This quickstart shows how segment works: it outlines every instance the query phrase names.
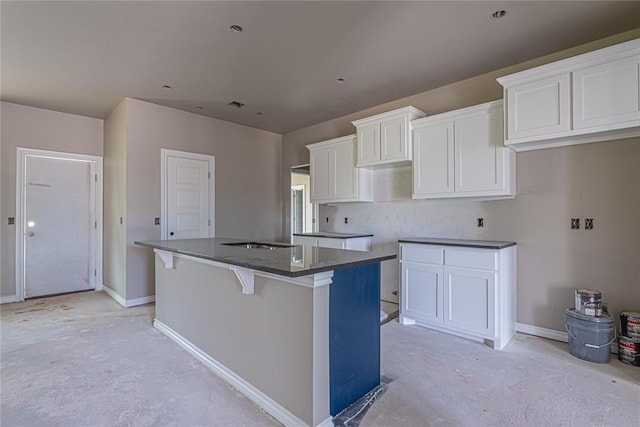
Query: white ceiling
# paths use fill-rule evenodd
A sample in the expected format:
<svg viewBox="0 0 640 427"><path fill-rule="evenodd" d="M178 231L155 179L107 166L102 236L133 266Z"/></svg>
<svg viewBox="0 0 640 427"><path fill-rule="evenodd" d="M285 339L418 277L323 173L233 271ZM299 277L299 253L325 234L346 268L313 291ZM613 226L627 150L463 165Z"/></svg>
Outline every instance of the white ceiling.
<svg viewBox="0 0 640 427"><path fill-rule="evenodd" d="M107 1L33 2L1 1L1 100L103 119L126 96L267 130L283 133L337 117L628 30L640 27L640 1L599 1L417 2L319 1L259 2L183 1ZM503 9L508 13L503 19L491 19L492 12ZM247 104L240 109L225 105L234 100ZM230 32L230 25L242 25L243 33ZM347 80L339 85L336 78Z"/></svg>

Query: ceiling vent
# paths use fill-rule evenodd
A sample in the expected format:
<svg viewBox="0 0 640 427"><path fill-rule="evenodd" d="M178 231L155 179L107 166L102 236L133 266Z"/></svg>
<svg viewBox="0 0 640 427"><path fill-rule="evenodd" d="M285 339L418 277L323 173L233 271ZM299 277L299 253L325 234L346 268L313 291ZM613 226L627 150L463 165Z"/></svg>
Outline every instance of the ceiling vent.
<svg viewBox="0 0 640 427"><path fill-rule="evenodd" d="M227 106L229 106L234 107L239 109L245 106L245 104L237 101L233 101L227 104Z"/></svg>

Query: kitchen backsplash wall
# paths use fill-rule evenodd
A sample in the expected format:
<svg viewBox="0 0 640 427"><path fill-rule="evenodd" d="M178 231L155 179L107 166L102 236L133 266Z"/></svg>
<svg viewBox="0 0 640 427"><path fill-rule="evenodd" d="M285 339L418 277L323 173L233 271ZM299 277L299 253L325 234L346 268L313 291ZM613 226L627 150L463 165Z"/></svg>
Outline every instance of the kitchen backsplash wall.
<svg viewBox="0 0 640 427"><path fill-rule="evenodd" d="M573 305L573 288L600 289L612 312L640 309L640 248L640 226L637 221L640 214L640 138L526 152L517 154L518 195L515 199L496 201L468 201L457 199L435 200L410 200L410 168L376 171L376 202L341 204L320 207L321 230L341 232L370 232L374 234L374 247L397 253L399 238L425 236L516 241L518 245L518 322L554 330L564 330L564 310ZM399 280L398 262L383 262L382 273L382 295L385 300L396 300ZM571 218L594 219L594 230L570 230ZM477 227L477 218L484 218L484 228Z"/></svg>

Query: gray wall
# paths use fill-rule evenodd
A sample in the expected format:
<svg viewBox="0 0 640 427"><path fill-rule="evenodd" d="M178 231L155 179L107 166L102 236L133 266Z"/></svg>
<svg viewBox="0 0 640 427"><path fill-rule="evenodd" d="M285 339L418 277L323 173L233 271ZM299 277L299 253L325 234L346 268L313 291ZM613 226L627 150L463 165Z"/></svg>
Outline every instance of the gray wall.
<svg viewBox="0 0 640 427"><path fill-rule="evenodd" d="M637 244L640 232L633 222L640 216L640 140L634 139L543 150L517 154L517 198L510 201L475 202L460 200L411 201L411 167L380 170L375 173L376 202L343 204L320 207L320 230L373 232L375 246L397 252L397 239L409 236L434 236L512 240L518 242L518 322L555 330L564 330L564 309L573 305L572 288L581 287L600 289L613 312L640 309L640 250ZM431 115L502 98L502 88L495 79L501 76L631 39L640 37L639 29L389 103L283 135L283 169L308 162L307 144L354 133L353 120L411 104ZM383 267L383 299L396 300L392 292L398 289L398 262L384 262ZM568 226L571 217L595 217L595 230L570 231ZM474 227L477 216L485 219L485 229ZM283 213L289 212L289 201L285 197ZM289 231L289 217L284 217L283 227ZM287 189L291 181L284 178L283 186ZM351 219L348 225L343 224L343 217Z"/></svg>
<svg viewBox="0 0 640 427"><path fill-rule="evenodd" d="M7 218L16 216L16 167L17 147L100 156L103 155L103 120L8 103L1 102L0 107L1 131L0 129L1 171L0 184L2 201L0 213L1 243L0 251L1 259L0 296L6 297L15 295L15 225L7 225Z"/></svg>
<svg viewBox="0 0 640 427"><path fill-rule="evenodd" d="M115 171L124 167L126 178L124 185L126 214L110 213L111 223L104 228L118 229L119 217L123 215L126 234L126 295L120 295L128 300L154 295L153 253L148 249L135 246L134 241L160 239L160 227L154 225L154 217L160 217L160 149L164 148L211 155L215 156L216 236L252 239L279 239L282 235L281 187L281 135L234 124L133 99L125 99L125 114L111 114L105 122L106 129L119 129L122 121L126 121L126 153L123 159L117 146L122 143L121 138L108 136L105 140L105 164ZM113 270L123 260L117 256L113 259L105 259L105 270ZM121 182L113 184L119 188L123 186Z"/></svg>

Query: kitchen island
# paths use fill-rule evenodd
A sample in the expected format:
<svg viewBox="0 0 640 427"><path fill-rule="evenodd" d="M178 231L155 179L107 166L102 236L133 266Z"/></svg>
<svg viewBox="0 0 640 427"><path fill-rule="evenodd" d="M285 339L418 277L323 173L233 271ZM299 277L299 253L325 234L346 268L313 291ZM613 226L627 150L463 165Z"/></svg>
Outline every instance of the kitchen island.
<svg viewBox="0 0 640 427"><path fill-rule="evenodd" d="M396 258L391 254L381 254L308 246L242 241L231 239L212 238L166 241L136 242L136 244L155 249L156 311L154 327L172 339L285 425L332 425L331 418L380 384L380 262Z"/></svg>

